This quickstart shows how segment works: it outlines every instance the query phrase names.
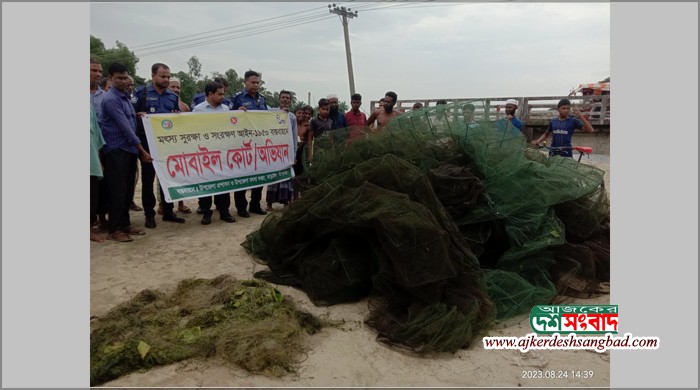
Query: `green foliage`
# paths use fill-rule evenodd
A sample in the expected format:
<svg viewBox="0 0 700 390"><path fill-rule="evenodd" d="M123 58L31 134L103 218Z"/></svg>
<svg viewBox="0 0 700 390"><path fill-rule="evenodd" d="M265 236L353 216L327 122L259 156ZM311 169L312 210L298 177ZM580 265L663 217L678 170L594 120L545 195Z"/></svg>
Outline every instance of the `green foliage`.
<svg viewBox="0 0 700 390"><path fill-rule="evenodd" d="M243 78L239 76L237 72L232 68L231 68L225 72L223 76L225 77L229 84L229 94L233 95L238 91L243 90L244 86Z"/></svg>
<svg viewBox="0 0 700 390"><path fill-rule="evenodd" d="M187 62L189 69L188 75L193 78L193 79L198 80L202 77L201 72L202 65L197 56L192 56Z"/></svg>
<svg viewBox="0 0 700 390"><path fill-rule="evenodd" d="M116 47L114 48L107 49L103 42L100 38L90 35L90 55L101 62L104 74L107 75L107 71L110 65L117 62L123 64L127 69L129 73L134 79L137 85L144 85L146 80L136 75L136 67L139 60L133 52L129 50L126 45L116 40Z"/></svg>

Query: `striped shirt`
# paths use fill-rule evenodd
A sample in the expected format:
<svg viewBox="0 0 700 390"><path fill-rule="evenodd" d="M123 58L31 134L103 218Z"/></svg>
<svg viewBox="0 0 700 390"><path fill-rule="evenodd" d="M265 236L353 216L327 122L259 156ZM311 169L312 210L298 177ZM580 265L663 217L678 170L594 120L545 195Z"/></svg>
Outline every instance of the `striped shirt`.
<svg viewBox="0 0 700 390"><path fill-rule="evenodd" d="M136 146L141 143L135 133L136 127L136 114L129 97L127 93L118 91L117 88L112 88L105 93L101 103L102 115L99 119L99 124L106 144L103 148L104 153L107 153L118 148L133 154L138 154L138 150Z"/></svg>

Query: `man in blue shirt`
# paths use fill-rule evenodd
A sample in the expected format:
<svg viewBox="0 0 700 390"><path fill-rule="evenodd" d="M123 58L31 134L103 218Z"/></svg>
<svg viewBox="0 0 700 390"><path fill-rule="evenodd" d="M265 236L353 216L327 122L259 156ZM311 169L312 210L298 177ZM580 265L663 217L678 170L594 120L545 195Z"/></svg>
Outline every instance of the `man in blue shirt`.
<svg viewBox="0 0 700 390"><path fill-rule="evenodd" d="M139 235L146 234L140 229L130 224L129 209L134 188L134 177L136 173L137 157L140 153L143 164L151 164L152 158L135 134L136 122L136 115L125 89L129 75L125 66L115 62L109 68L109 75L113 86L105 95L101 103L102 113L99 123L105 143L102 149L104 169L104 179L109 190L107 206L109 217L108 235L107 239L123 242L133 241L130 235Z"/></svg>
<svg viewBox="0 0 700 390"><path fill-rule="evenodd" d="M568 115L571 109L571 102L567 99L563 99L558 102L557 109L559 116L550 120L547 130L538 140L532 141L532 145L537 145L546 140L550 132L553 136L552 145L549 154L551 156L559 155L559 156L572 158L573 154L571 140L575 130L579 130L583 129L584 132L594 132L593 128L584 115L578 109L574 109L575 118Z"/></svg>
<svg viewBox="0 0 700 390"><path fill-rule="evenodd" d="M232 102L232 110L268 110L266 103L265 97L258 92L260 84L260 74L254 71L250 70L244 74L244 89L235 95ZM246 191L242 190L234 192L234 202L239 216L246 218L250 218L250 213L247 211L248 207L248 202L245 195ZM262 192L263 187L251 188L251 198L249 210L254 213L264 215L268 213L261 207Z"/></svg>
<svg viewBox="0 0 700 390"><path fill-rule="evenodd" d="M101 87L100 89L99 83L102 77L103 73L102 65L98 60L94 58L90 58L90 88L92 103L98 118L101 116L101 102L104 96L105 91Z"/></svg>
<svg viewBox="0 0 700 390"><path fill-rule="evenodd" d="M522 133L524 126L522 122L515 116L518 106L518 101L514 99L508 99L505 106L506 118L502 118L496 121L496 125L498 130L503 132L508 131L512 134L518 134L518 132Z"/></svg>
<svg viewBox="0 0 700 390"><path fill-rule="evenodd" d="M339 111L339 102L338 98L336 94L330 94L326 96L330 103L330 111L329 116L333 122L332 126L332 130L336 130L336 131L331 132L334 142L338 144L343 144L346 142L349 135L349 129L347 129L348 125L344 113ZM342 130L337 130L339 129L344 129Z"/></svg>
<svg viewBox="0 0 700 390"><path fill-rule="evenodd" d="M134 93L136 99L133 105L138 117L136 133L148 152L148 144L143 124L141 119L149 114L168 113L179 112L178 96L168 88L171 76L169 67L161 63L157 63L151 66L152 76L152 84L141 88ZM142 203L146 219L145 226L149 228L156 228L155 213L156 200L153 187L156 175L152 164L142 164ZM165 202L163 206L163 215L162 220L180 223L184 223L186 220L175 215L173 203ZM161 199L165 199L161 185L159 187Z"/></svg>

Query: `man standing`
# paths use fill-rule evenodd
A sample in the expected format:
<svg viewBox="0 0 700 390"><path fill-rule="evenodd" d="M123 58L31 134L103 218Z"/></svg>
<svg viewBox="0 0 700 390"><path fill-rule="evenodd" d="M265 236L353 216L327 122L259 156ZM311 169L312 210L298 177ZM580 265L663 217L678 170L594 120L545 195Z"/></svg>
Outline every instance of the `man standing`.
<svg viewBox="0 0 700 390"><path fill-rule="evenodd" d="M126 92L127 96L132 104L136 101L133 94L135 83L133 77L129 75L126 85ZM133 195L132 193L130 204L130 210L135 211L143 211L143 209L136 204L133 199ZM137 169L135 175L135 185L138 183L139 172L138 171L138 164Z"/></svg>
<svg viewBox="0 0 700 390"><path fill-rule="evenodd" d="M104 179L109 189L108 200L109 227L107 239L122 242L132 241L131 235L142 235L146 232L130 224L129 209L133 189L137 160L139 153L143 163L151 163L152 159L150 155L143 147L139 138L135 135L136 121L136 113L126 93L126 86L128 79L128 72L125 66L115 62L109 68L109 75L113 87L106 93L102 101L102 118L100 118L100 126L105 142L103 149L104 173Z"/></svg>
<svg viewBox="0 0 700 390"><path fill-rule="evenodd" d="M347 125L345 118L344 113L339 111L339 103L338 98L336 94L330 94L326 97L330 103L330 109L329 116L333 122L332 126L332 130L336 130L331 133L334 143L339 144L344 144L347 140L348 136L348 132Z"/></svg>
<svg viewBox="0 0 700 390"><path fill-rule="evenodd" d="M478 128L479 126L475 119L475 107L472 103L467 103L462 106L462 110L464 120L466 124L466 130L472 130Z"/></svg>
<svg viewBox="0 0 700 390"><path fill-rule="evenodd" d="M279 183L268 185L267 188L266 195L267 211L273 211L272 204L278 202L286 206L293 198L292 179ZM288 118L292 130L293 150L295 152L294 163L296 163L296 159L301 157L296 155L298 143L298 134L297 119L294 113L291 112L292 97L291 92L285 90L279 91L279 99L280 109L288 113Z"/></svg>
<svg viewBox="0 0 700 390"><path fill-rule="evenodd" d="M193 96L191 105L192 109L206 100L207 96L205 91L204 93L198 93ZM215 77L213 81L223 85L224 89L224 95L229 87L229 82L223 77L219 76ZM232 101L226 98L221 103L226 106L230 109L232 109Z"/></svg>
<svg viewBox="0 0 700 390"><path fill-rule="evenodd" d="M103 177L103 172L99 155L99 150L104 146L105 142L98 124L98 119L96 114L94 97L95 93L99 91L101 96L105 93L98 87L98 82L102 75L102 68L100 62L91 57L90 62L90 90L91 94L90 117L90 215L90 241L101 242L105 241L93 231L93 226L97 221L100 181ZM103 221L106 220L103 216Z"/></svg>
<svg viewBox="0 0 700 390"><path fill-rule="evenodd" d="M127 95L131 98L133 98L133 94L135 86L135 84L134 80L132 76L129 76L126 87L126 91Z"/></svg>
<svg viewBox="0 0 700 390"><path fill-rule="evenodd" d="M168 88L170 90L178 96L178 105L180 112L190 112L190 107L179 98L181 89L181 84L179 80L175 78L171 77ZM178 211L182 212L185 214L190 214L191 212L188 206L184 204L184 201L180 200L178 203ZM157 214L163 215L163 204L162 199L159 195L159 204Z"/></svg>
<svg viewBox="0 0 700 390"><path fill-rule="evenodd" d="M393 108L397 101L397 95L394 91L390 91L385 94L384 100L384 104L379 108L373 112L367 120L366 124L369 126L373 124L376 119L377 122L377 130L379 130L387 125L389 121L401 115L401 112L393 110Z"/></svg>
<svg viewBox="0 0 700 390"><path fill-rule="evenodd" d="M268 110L266 103L265 97L258 93L260 82L260 74L254 71L250 70L244 74L244 89L235 95L232 102L232 110ZM234 192L234 200L238 215L245 218L249 218L251 214L247 211L248 207L248 202L245 195L247 190L242 190ZM251 188L251 198L249 211L257 214L264 215L268 213L261 207L262 192L263 187Z"/></svg>
<svg viewBox="0 0 700 390"><path fill-rule="evenodd" d="M181 85L180 81L178 79L171 77L171 79L169 83L168 89L175 93L178 97L178 105L181 112L189 112L191 111L189 106L180 99Z"/></svg>
<svg viewBox="0 0 700 390"><path fill-rule="evenodd" d="M362 103L362 98L360 94L356 93L351 96L351 110L345 113L346 124L350 127L349 140L362 138L367 121L366 114L360 111L360 107Z"/></svg>
<svg viewBox="0 0 700 390"><path fill-rule="evenodd" d="M512 134L522 133L524 125L515 115L518 107L518 101L514 99L508 99L505 106L506 118L502 118L497 120L496 124L498 131L504 132L508 130Z"/></svg>
<svg viewBox="0 0 700 390"><path fill-rule="evenodd" d="M90 88L92 103L94 107L96 114L99 118L101 114L101 103L103 96L105 92L101 87L100 89L99 83L102 77L103 73L102 65L98 60L94 58L90 58Z"/></svg>
<svg viewBox="0 0 700 390"><path fill-rule="evenodd" d="M179 112L177 95L168 89L170 80L170 70L167 65L160 63L152 64L152 83L136 91L135 95L136 99L134 106L138 116L136 133L145 149L149 151L144 127L141 119L149 114L168 113ZM156 177L154 168L151 163L142 164L142 203L146 219L145 227L150 228L156 228L155 211L156 199L153 186ZM166 202L163 206L164 212L162 220L180 223L184 223L186 220L175 215L173 203ZM165 199L161 186L159 185L161 199Z"/></svg>
<svg viewBox="0 0 700 390"><path fill-rule="evenodd" d="M336 94L328 94L327 98L330 104L330 109L329 116L333 121L332 130L339 129L348 127L344 114L339 111L339 102L338 98Z"/></svg>
<svg viewBox="0 0 700 390"><path fill-rule="evenodd" d="M217 82L209 82L205 87L206 99L202 102L194 107L192 113L209 112L222 112L229 111L229 107L223 104L225 89L223 85ZM230 215L229 209L230 205L230 193L219 194L214 196L214 203L220 215L220 219L226 222L232 223L236 221L234 217ZM202 211L203 217L201 221L202 225L210 225L211 219L213 213L211 209L212 201L212 196L199 197L199 207Z"/></svg>

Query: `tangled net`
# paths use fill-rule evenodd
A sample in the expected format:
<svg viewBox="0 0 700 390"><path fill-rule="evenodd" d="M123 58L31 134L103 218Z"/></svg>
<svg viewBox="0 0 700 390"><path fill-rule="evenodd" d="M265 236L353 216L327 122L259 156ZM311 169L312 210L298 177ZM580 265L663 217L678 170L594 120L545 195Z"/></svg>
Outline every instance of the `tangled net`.
<svg viewBox="0 0 700 390"><path fill-rule="evenodd" d="M212 279L187 279L180 282L174 293L168 294L155 290L144 290L132 299L118 306L93 324L90 337L91 359L90 384L95 386L136 370L172 363L195 357L219 356L251 372L280 376L294 372L306 349L302 337L304 332L314 334L327 324L312 315L298 309L278 291L261 280L237 281L225 275Z"/></svg>
<svg viewBox="0 0 700 390"><path fill-rule="evenodd" d="M242 245L270 268L254 276L276 283L298 286L319 306L354 301L370 295L367 324L378 332L378 341L418 352L454 351L469 345L477 335L486 331L495 318L502 319L530 311L533 305L551 303L558 296L590 297L609 278L609 203L603 183L604 171L567 158L547 156L528 147L523 135L506 122L465 122L459 105L452 104L413 111L391 121L386 129L377 133L362 128L325 132L314 142L314 161L297 180L304 188L303 195L282 213L269 215L258 230L250 234Z"/></svg>

